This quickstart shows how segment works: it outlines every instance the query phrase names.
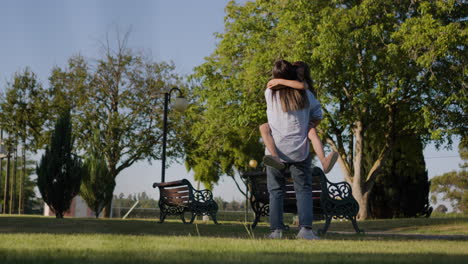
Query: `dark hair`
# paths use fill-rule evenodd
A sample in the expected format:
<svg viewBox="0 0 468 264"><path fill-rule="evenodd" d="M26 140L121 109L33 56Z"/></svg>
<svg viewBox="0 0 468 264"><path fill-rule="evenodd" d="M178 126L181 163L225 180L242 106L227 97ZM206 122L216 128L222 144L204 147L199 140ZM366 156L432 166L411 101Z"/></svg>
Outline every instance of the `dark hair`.
<svg viewBox="0 0 468 264"><path fill-rule="evenodd" d="M291 80L295 80L297 77L296 71L292 64L289 62L285 60L279 60L274 63L274 66L272 72L273 78L278 78Z"/></svg>
<svg viewBox="0 0 468 264"><path fill-rule="evenodd" d="M315 96L316 94L312 85L312 80L310 74L310 68L307 63L306 63L302 61L297 61L293 63L293 65L296 71L297 76L299 80L307 83L308 87L312 92Z"/></svg>
<svg viewBox="0 0 468 264"><path fill-rule="evenodd" d="M273 98L279 93L280 101L284 112L295 111L305 108L309 106L307 95L305 90L299 90L291 88L286 86L278 87L273 90ZM278 78L292 80L296 80L297 78L296 69L292 65L292 64L285 60L279 60L275 62L272 72L273 78Z"/></svg>

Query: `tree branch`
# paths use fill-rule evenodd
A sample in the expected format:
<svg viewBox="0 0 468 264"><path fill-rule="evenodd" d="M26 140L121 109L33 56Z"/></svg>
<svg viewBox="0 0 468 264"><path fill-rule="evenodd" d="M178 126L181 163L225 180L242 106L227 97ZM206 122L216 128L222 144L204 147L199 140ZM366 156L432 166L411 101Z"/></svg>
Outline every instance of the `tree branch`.
<svg viewBox="0 0 468 264"><path fill-rule="evenodd" d="M389 112L389 118L387 122L387 126L389 129L387 133L385 133L385 144L376 161L375 161L366 178L366 189L371 188L373 186L375 179L381 170L384 162L387 158L393 148L394 142L394 125L395 107L392 105L385 105Z"/></svg>
<svg viewBox="0 0 468 264"><path fill-rule="evenodd" d="M229 175L227 175L233 179L236 185L236 186L243 196L247 198L245 199L248 199L246 192L244 192L238 183L234 176Z"/></svg>

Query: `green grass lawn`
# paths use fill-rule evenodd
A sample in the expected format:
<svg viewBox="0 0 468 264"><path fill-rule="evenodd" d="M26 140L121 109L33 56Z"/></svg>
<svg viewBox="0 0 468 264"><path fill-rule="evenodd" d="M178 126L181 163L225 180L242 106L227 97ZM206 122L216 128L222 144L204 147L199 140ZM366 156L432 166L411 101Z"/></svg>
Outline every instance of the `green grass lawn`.
<svg viewBox="0 0 468 264"><path fill-rule="evenodd" d="M428 239L414 237L384 236L372 232L384 233L408 230L412 233L427 234L460 234L455 230L467 229L468 218L453 218L380 220L359 222L360 226L368 231L367 235L341 234L333 233L325 236L319 241L305 241L293 239L298 230L293 228L286 233L286 239L273 241L262 238L269 232L268 227L261 225L250 234L242 223L230 222L218 226L211 224L201 224L185 225L178 222L159 224L154 221L142 220L60 219L41 217L21 217L5 216L0 218L0 263L154 263L468 263L468 238L457 237L452 240L446 239ZM351 224L347 222L332 222L330 232L351 231Z"/></svg>

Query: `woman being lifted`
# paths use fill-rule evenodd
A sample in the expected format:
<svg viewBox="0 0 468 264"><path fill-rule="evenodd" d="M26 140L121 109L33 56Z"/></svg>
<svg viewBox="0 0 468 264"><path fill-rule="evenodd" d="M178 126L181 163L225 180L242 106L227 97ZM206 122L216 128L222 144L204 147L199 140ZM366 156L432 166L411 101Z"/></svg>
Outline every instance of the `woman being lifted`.
<svg viewBox="0 0 468 264"><path fill-rule="evenodd" d="M309 124L309 128L308 137L318 158L321 162L324 173L330 172L338 158L338 153L333 151L327 156L325 156L322 143L317 133L316 127L317 127L323 118L321 107L320 103L316 99L311 102L311 109L310 114L311 120ZM310 71L309 67L305 62L299 61L292 64L295 68L297 77L298 80L291 80L275 78L269 81L266 88L274 90L288 87L299 90L308 89L312 90ZM285 165L279 157L275 143L271 133L271 129L268 123L260 125L260 130L262 138L269 155L265 155L263 159L264 164L280 170L284 169Z"/></svg>

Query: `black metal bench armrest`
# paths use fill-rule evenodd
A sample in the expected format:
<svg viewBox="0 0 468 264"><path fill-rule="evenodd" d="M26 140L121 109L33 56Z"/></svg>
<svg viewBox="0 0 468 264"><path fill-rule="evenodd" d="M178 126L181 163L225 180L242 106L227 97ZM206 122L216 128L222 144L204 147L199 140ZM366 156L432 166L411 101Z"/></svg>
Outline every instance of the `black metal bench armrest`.
<svg viewBox="0 0 468 264"><path fill-rule="evenodd" d="M329 197L336 200L343 200L347 199L352 198L352 189L350 184L346 182L341 182L335 183L329 182L327 179L328 187L327 185L328 195Z"/></svg>
<svg viewBox="0 0 468 264"><path fill-rule="evenodd" d="M213 201L213 195L211 191L206 189L204 190L195 190L194 188L194 197L195 201L202 202Z"/></svg>

